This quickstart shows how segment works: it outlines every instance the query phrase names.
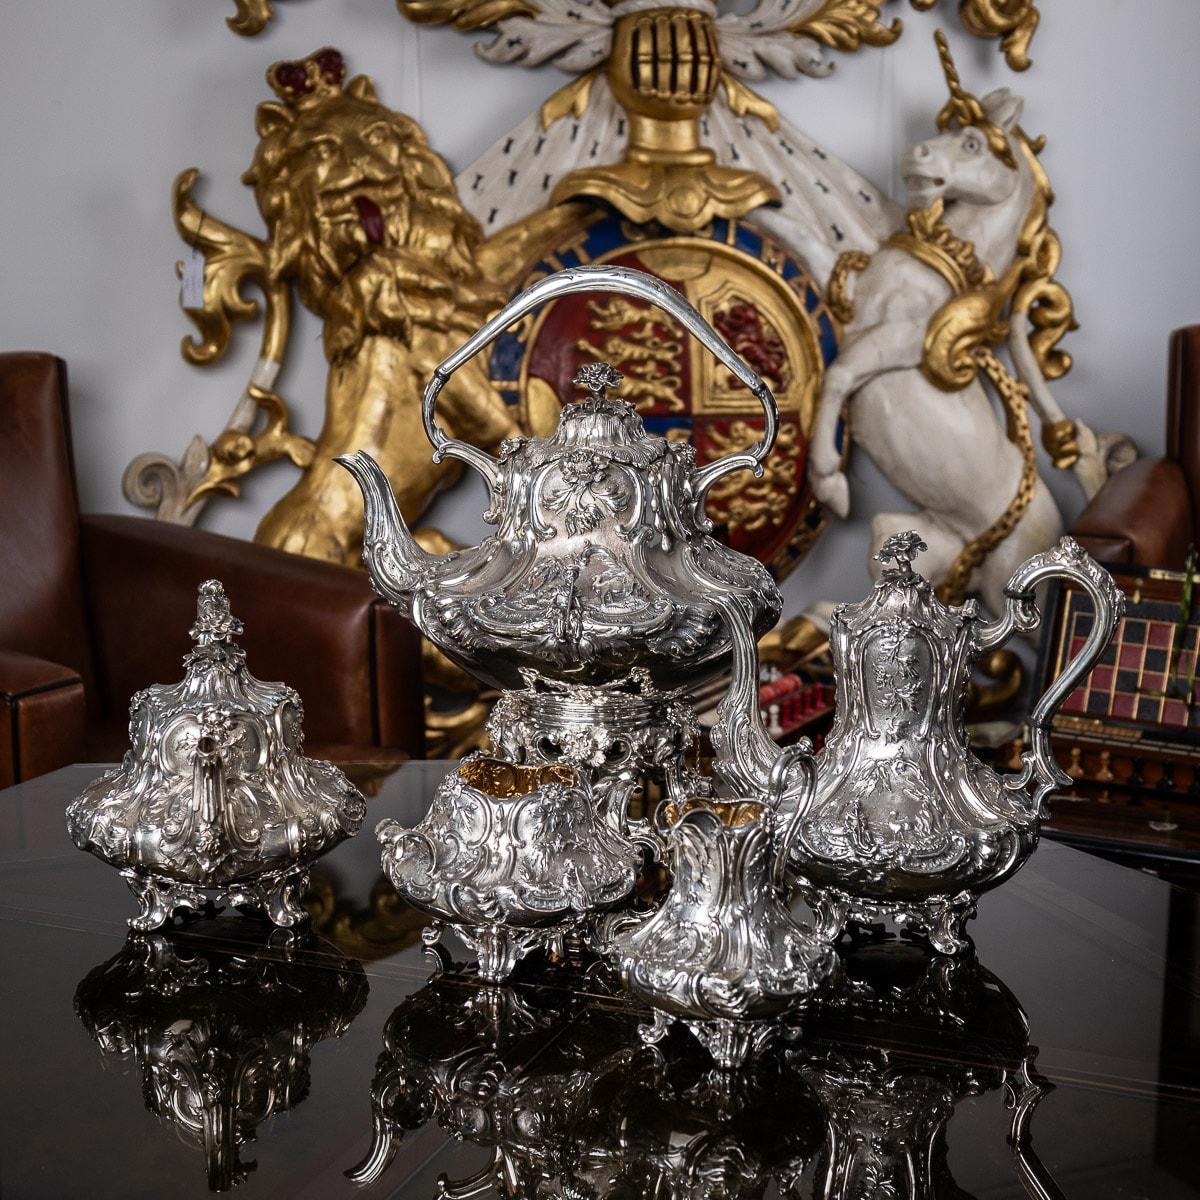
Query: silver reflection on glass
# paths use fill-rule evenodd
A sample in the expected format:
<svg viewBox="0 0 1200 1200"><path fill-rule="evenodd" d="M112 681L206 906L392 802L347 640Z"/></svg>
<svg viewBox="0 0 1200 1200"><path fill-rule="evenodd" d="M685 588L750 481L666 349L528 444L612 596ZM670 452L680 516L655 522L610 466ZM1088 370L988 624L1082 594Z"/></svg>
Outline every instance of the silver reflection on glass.
<svg viewBox="0 0 1200 1200"><path fill-rule="evenodd" d="M684 755L695 736L694 721L681 717L682 689L715 677L729 664L730 637L711 598L718 591L741 597L759 634L772 625L782 609L778 590L763 565L718 543L703 509L707 492L725 473L748 468L758 475L775 441L777 410L770 390L675 289L640 271L602 266L573 268L542 279L521 294L437 368L424 396L424 420L436 459L451 456L470 464L486 480L490 501L485 518L497 531L475 547L439 556L426 552L411 538L383 472L364 451L340 460L362 487L366 514L363 555L375 588L409 617L447 656L485 683L508 691L491 729L497 745L532 762L571 761L597 777L629 776L649 767L682 769ZM691 443L648 434L634 406L607 394L622 378L609 364L588 363L574 380L586 397L563 407L554 434L509 439L498 458L447 436L435 421L436 398L454 372L519 319L550 300L580 291L614 292L645 300L668 313L703 344L759 399L764 412L764 436L751 449L699 467ZM654 730L631 744L629 730ZM591 737L573 736L585 727L597 732Z"/></svg>
<svg viewBox="0 0 1200 1200"><path fill-rule="evenodd" d="M963 926L974 913L978 895L1010 878L1036 848L1044 799L1053 788L1070 782L1054 760L1049 736L1052 716L1107 647L1123 610L1123 597L1110 576L1070 538L1019 566L1008 583L1006 612L995 621L983 621L976 601L948 608L911 564L924 545L914 532L889 537L877 557L886 564L868 600L836 609L829 628L837 691L835 723L820 755L815 795L783 781L780 807L797 822L790 861L824 938L836 938L847 920L867 922L889 917L926 935L942 953L957 953L967 946ZM969 747L964 713L971 661L1041 622L1034 589L1054 577L1071 581L1088 593L1094 608L1091 631L1078 654L1035 706L1029 719L1031 745L1018 772L1003 777L977 759ZM766 733L757 704L757 654L744 610L732 599L725 605L736 643L735 678L713 734L719 770L733 785L759 795L769 794L781 755Z"/></svg>
<svg viewBox="0 0 1200 1200"><path fill-rule="evenodd" d="M130 746L121 765L92 782L67 808L67 826L74 843L118 869L140 905L129 925L147 931L167 922L177 908L200 910L213 900L261 908L277 926L292 927L308 919L301 902L312 860L360 829L365 812L364 798L334 765L302 756L302 706L298 694L286 685L259 681L246 669L245 652L232 640L243 631L218 580L200 585L196 620L190 632L196 644L185 658L185 679L176 685L155 685L137 693L131 701Z"/></svg>
<svg viewBox="0 0 1200 1200"><path fill-rule="evenodd" d="M564 939L581 932L589 917L626 899L632 893L641 852L595 817L592 800L573 768L564 765L519 765L476 754L467 757L438 787L427 815L411 830L391 819L381 822L376 833L383 844L383 869L403 899L455 928L456 933L477 953L481 977L498 982L508 976L519 959L537 946L561 948ZM441 927L436 923L425 932L427 945L437 940Z"/></svg>
<svg viewBox="0 0 1200 1200"><path fill-rule="evenodd" d="M1053 1088L1036 1070L1037 1048L1030 1043L1028 1019L1017 999L1004 983L967 954L951 958L929 955L915 946L884 940L851 948L844 954L841 986L824 993L810 1013L808 1029L813 1042L785 1051L793 1071L808 1083L825 1109L826 1134L815 1174L814 1200L899 1197L921 1200L967 1195L952 1179L947 1151L947 1128L958 1103L1003 1087L1011 1114L1007 1138L1024 1194L1043 1200L1062 1200L1063 1195L1033 1148L1031 1126L1034 1109Z"/></svg>
<svg viewBox="0 0 1200 1200"><path fill-rule="evenodd" d="M342 1036L366 1003L368 987L362 967L327 943L310 942L302 959L215 937L204 945L174 940L168 935L131 933L122 951L80 980L75 995L75 1010L104 1055L132 1060L139 1069L146 1108L204 1154L209 1190L222 1193L242 1183L257 1164L243 1161L242 1153L268 1118L291 1110L308 1096L310 1051L317 1043ZM130 1146L131 1161L139 1150Z"/></svg>

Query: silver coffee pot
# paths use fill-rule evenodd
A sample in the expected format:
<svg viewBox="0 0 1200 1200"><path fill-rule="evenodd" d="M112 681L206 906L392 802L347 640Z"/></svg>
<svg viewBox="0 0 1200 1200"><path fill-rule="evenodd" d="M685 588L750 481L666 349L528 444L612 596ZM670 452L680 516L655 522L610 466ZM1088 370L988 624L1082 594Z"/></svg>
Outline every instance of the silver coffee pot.
<svg viewBox="0 0 1200 1200"><path fill-rule="evenodd" d="M540 280L518 296L437 368L424 394L423 419L436 459L458 458L482 475L491 499L484 517L497 531L476 546L439 556L421 549L404 523L385 474L365 451L340 459L362 488L366 514L363 557L376 590L405 613L449 658L489 685L506 690L491 726L494 741L508 756L541 763L565 761L601 774L677 765L695 737L695 719L680 692L727 669L731 640L711 597L719 591L741 598L754 631L764 633L778 618L782 599L764 566L716 541L704 511L705 497L720 477L745 468L760 476L775 439L778 413L770 390L678 292L649 274L625 268L594 266L569 269ZM519 437L504 442L499 459L448 435L436 422L436 400L452 375L515 322L554 298L584 291L613 292L647 301L670 315L719 359L761 401L764 417L763 437L751 449L699 467L691 444L649 434L633 405L607 394L622 382L613 366L592 362L581 367L575 381L585 397L562 408L557 429L550 437Z"/></svg>
<svg viewBox="0 0 1200 1200"><path fill-rule="evenodd" d="M780 754L764 728L757 700L757 649L748 615L735 597L720 600L735 640L735 676L712 735L719 771L737 793L766 796L779 784L781 809L796 819L789 864L825 938L836 938L848 920L869 922L888 917L927 935L937 950L952 955L967 946L963 931L980 893L1006 881L1036 849L1044 800L1053 788L1070 783L1054 759L1050 738L1052 716L1107 647L1123 610L1123 596L1109 575L1069 537L1018 567L1007 585L1005 613L993 621L984 620L976 600L948 608L911 564L925 546L915 532L887 538L877 557L885 565L869 599L837 608L830 624L830 643L836 678L836 717L818 761L816 792L778 778ZM1052 577L1073 581L1091 597L1094 613L1086 642L1034 707L1021 771L1002 776L972 754L964 724L971 661L1041 623L1034 589Z"/></svg>

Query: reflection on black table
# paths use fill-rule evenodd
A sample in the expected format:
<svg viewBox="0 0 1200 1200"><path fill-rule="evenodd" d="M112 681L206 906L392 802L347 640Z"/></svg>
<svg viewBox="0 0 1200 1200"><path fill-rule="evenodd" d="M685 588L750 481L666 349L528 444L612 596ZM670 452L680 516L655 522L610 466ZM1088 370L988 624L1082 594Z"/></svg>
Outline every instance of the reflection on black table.
<svg viewBox="0 0 1200 1200"><path fill-rule="evenodd" d="M429 983L395 1009L384 1030L384 1048L371 1089L374 1135L369 1154L347 1177L366 1185L384 1177L405 1135L429 1124L491 1151L483 1167L467 1178L439 1180L439 1193L451 1198L493 1194L513 1200L565 1197L587 1200L758 1198L773 1184L779 1195L842 1200L969 1200L950 1176L944 1130L961 1098L1007 1086L1012 1103L1013 1170L1030 1196L1062 1196L1031 1150L1028 1119L1048 1087L1035 1073L1026 1017L1012 992L974 960L931 957L918 946L883 940L846 950L839 981L814 1003L801 1036L770 1048L740 1070L722 1071L685 1035L651 1048L637 1036L650 1015L616 994L602 967L571 979L569 965L557 965L539 978L530 971L511 986L486 985L470 970L443 963Z"/></svg>
<svg viewBox="0 0 1200 1200"><path fill-rule="evenodd" d="M164 934L131 933L122 951L81 980L75 994L76 1012L105 1055L131 1056L139 1066L146 1107L203 1151L210 1190L221 1192L243 1182L255 1164L242 1160L241 1151L264 1121L303 1102L309 1091L309 1049L318 1042L341 1036L365 1005L368 987L362 968L326 943L312 942L298 961L293 948L284 942L277 956L244 939L256 927L210 921L211 943L192 937L182 942Z"/></svg>

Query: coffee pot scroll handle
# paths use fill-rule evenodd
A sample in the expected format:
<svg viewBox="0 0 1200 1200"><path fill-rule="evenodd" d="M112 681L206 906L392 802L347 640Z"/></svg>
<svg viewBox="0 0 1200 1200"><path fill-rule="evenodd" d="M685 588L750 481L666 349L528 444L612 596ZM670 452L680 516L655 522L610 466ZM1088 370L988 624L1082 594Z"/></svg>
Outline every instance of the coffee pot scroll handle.
<svg viewBox="0 0 1200 1200"><path fill-rule="evenodd" d="M777 437L778 411L771 389L736 353L689 302L675 288L645 272L629 268L595 265L570 268L538 280L503 308L436 368L424 392L422 411L425 432L434 449L434 462L448 456L460 459L477 470L494 490L498 477L498 461L479 448L449 436L434 420L437 397L455 371L494 341L514 322L552 299L580 292L611 292L645 300L674 318L723 364L757 397L764 413L764 436L746 451L724 457L701 468L694 477L693 489L697 505L718 478L735 470L749 469L758 477Z"/></svg>
<svg viewBox="0 0 1200 1200"><path fill-rule="evenodd" d="M1055 548L1034 556L1017 568L1006 586L1006 610L998 619L980 627L978 649L985 652L1006 642L1014 632L1032 632L1043 619L1035 598L1036 586L1054 577L1074 581L1089 595L1093 606L1092 627L1082 648L1037 702L1029 718L1030 748L1022 756L1022 769L1002 779L1009 790L1022 790L1032 784L1032 808L1040 814L1045 796L1056 787L1067 786L1071 781L1055 760L1051 743L1051 722L1060 707L1094 665L1109 644L1124 611L1124 596L1111 576L1070 537L1063 537Z"/></svg>

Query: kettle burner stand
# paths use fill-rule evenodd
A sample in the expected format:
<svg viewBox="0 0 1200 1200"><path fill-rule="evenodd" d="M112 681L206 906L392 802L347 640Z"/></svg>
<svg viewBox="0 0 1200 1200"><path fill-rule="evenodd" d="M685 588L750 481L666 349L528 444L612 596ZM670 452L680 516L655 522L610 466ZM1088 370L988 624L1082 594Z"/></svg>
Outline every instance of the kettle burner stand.
<svg viewBox="0 0 1200 1200"><path fill-rule="evenodd" d="M551 682L526 674L528 687L503 693L489 718L487 729L499 753L513 761L543 764L566 763L591 773L595 782L629 780L642 775L658 775L668 782L685 774L687 756L697 743L699 731L694 711L682 692L658 692L638 672L625 687L599 687Z"/></svg>

